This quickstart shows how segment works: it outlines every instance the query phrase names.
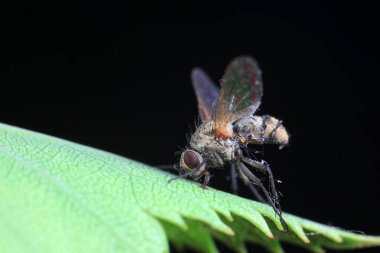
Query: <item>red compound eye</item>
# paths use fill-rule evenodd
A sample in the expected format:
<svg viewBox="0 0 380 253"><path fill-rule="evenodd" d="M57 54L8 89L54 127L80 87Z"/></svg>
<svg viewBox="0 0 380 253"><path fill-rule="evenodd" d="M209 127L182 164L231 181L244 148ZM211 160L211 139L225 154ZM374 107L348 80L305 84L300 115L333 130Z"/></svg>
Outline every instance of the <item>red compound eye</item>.
<svg viewBox="0 0 380 253"><path fill-rule="evenodd" d="M186 150L184 154L183 155L183 161L187 167L193 169L199 167L201 162L198 155L197 155L195 151L190 150Z"/></svg>

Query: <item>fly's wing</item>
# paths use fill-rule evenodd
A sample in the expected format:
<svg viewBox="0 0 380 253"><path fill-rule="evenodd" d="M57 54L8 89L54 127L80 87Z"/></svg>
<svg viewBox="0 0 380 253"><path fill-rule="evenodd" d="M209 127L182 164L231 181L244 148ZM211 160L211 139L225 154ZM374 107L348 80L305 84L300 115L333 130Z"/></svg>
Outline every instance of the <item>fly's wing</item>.
<svg viewBox="0 0 380 253"><path fill-rule="evenodd" d="M248 56L242 56L234 59L228 66L222 80L222 84L215 110L214 120L215 122L215 133L217 137L231 137L232 135L231 123L236 120L243 117L254 113L260 105L263 92L263 86L261 74L261 70L255 60Z"/></svg>
<svg viewBox="0 0 380 253"><path fill-rule="evenodd" d="M215 104L218 97L218 89L208 76L202 69L198 68L194 68L191 73L192 81L193 86L196 94L198 105L199 114L202 122L210 121L212 117L212 109L214 104Z"/></svg>

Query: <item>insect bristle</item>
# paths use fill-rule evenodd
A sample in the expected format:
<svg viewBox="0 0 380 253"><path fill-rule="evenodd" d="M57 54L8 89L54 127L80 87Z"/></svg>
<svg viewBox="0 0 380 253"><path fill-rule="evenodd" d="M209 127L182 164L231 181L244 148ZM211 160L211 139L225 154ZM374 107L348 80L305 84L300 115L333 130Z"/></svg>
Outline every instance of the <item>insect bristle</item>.
<svg viewBox="0 0 380 253"><path fill-rule="evenodd" d="M242 144L241 143L240 147L243 151L245 155L246 156L250 158L254 158L252 159L257 160L257 157L254 155L257 154L261 155L264 153L261 151L257 150L253 148L250 145Z"/></svg>
<svg viewBox="0 0 380 253"><path fill-rule="evenodd" d="M185 137L188 143L189 141L190 143L191 138L191 134L190 133L186 133L185 136Z"/></svg>

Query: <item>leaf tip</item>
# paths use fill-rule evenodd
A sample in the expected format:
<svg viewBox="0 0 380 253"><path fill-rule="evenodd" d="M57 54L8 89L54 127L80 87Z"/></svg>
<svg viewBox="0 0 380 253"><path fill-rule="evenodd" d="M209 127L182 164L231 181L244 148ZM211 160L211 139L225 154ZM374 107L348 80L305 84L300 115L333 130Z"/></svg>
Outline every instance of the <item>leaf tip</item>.
<svg viewBox="0 0 380 253"><path fill-rule="evenodd" d="M234 237L235 235L235 233L231 228L230 231L227 232L229 236Z"/></svg>

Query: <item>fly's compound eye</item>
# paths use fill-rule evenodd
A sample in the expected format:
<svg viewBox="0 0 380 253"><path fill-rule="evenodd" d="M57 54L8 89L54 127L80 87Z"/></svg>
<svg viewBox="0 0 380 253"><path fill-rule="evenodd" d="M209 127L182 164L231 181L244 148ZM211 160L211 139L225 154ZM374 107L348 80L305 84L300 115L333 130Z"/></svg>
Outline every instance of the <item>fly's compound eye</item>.
<svg viewBox="0 0 380 253"><path fill-rule="evenodd" d="M180 166L183 168L188 169L192 169L199 168L201 164L203 161L203 159L200 154L195 151L188 149L182 153L180 161Z"/></svg>

